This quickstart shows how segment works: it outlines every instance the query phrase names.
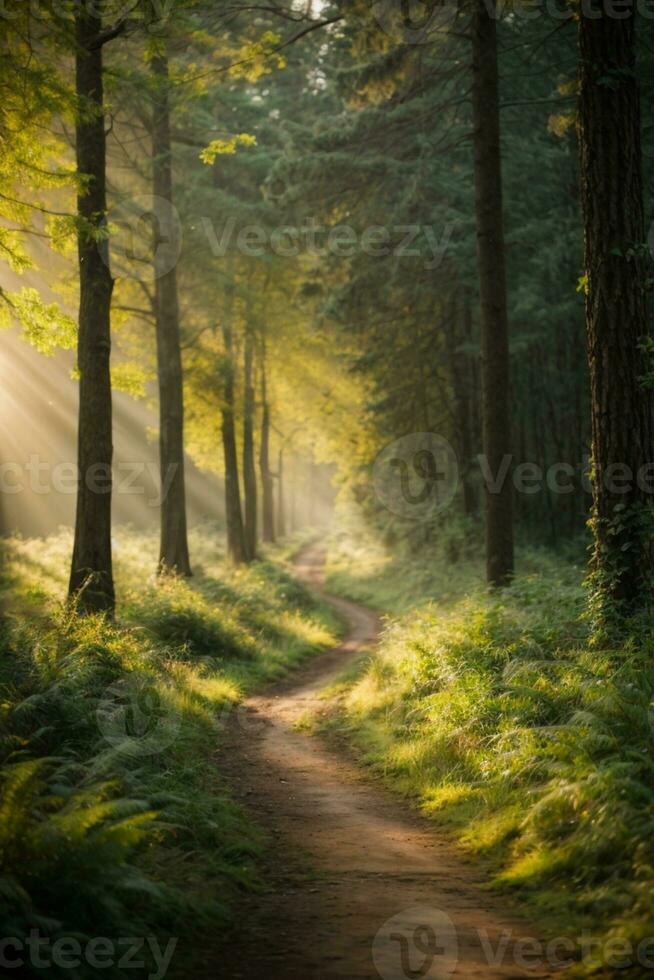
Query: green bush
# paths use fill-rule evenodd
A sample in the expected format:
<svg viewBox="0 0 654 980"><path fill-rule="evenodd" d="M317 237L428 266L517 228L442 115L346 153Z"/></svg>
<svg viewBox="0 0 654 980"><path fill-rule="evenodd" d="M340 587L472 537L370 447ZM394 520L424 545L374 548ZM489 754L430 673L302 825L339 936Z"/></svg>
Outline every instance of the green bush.
<svg viewBox="0 0 654 980"><path fill-rule="evenodd" d="M130 616L148 629L157 640L172 647L181 648L192 657L213 657L219 660L253 660L256 655L256 645L252 635L234 617L228 607L210 604L205 597L185 582L174 581L164 582L134 598Z"/></svg>

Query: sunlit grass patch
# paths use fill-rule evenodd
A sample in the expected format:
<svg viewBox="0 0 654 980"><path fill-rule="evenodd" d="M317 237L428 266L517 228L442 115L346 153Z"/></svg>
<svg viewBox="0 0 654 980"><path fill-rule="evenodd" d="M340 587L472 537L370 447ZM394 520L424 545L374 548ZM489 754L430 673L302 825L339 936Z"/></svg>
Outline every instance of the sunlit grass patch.
<svg viewBox="0 0 654 980"><path fill-rule="evenodd" d="M186 684L206 702L212 705L222 705L226 703L236 703L242 699L243 691L234 680L224 675L210 676L194 670L189 672Z"/></svg>
<svg viewBox="0 0 654 980"><path fill-rule="evenodd" d="M367 604L386 613L398 614L415 606L418 596L423 603L437 597L440 607L446 605L450 598L457 599L465 587L473 587L481 574L481 562L466 555L466 560L445 566L442 562L428 562L409 553L403 555L384 547L375 539L367 539L362 543L343 534L333 540L327 556L326 581L328 589Z"/></svg>

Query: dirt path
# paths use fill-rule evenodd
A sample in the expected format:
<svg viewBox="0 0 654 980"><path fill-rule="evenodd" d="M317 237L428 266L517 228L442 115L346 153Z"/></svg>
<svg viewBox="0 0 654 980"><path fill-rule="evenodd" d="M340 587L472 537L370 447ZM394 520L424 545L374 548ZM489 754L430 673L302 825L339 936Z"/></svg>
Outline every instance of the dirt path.
<svg viewBox="0 0 654 980"><path fill-rule="evenodd" d="M388 980L458 977L546 977L554 974L545 954L528 941L536 932L503 908L499 900L482 889L483 882L472 866L426 821L319 738L293 731L294 722L312 705L318 692L365 648L374 644L380 626L377 615L344 599L328 598L350 625L346 641L264 695L247 702L245 719L233 724L219 761L237 798L272 838L266 871L267 892L244 899L235 933L228 937L224 955L196 974L228 980L325 980L365 978ZM318 549L308 549L298 560L298 574L319 587L323 557Z"/></svg>

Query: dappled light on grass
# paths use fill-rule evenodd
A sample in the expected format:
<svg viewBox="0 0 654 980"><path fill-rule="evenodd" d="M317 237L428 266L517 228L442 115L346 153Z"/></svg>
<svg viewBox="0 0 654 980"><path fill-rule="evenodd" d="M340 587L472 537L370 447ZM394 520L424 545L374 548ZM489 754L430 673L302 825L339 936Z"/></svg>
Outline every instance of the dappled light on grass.
<svg viewBox="0 0 654 980"><path fill-rule="evenodd" d="M227 703L236 703L242 699L244 693L235 681L225 676L212 676L184 667L186 674L185 681L188 688L199 696L203 701L213 705L223 705Z"/></svg>

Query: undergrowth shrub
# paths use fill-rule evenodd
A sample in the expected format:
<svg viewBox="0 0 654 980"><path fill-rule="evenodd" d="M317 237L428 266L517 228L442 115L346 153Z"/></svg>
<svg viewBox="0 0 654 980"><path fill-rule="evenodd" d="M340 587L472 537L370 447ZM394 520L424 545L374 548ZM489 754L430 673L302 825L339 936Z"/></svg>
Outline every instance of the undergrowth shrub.
<svg viewBox="0 0 654 980"><path fill-rule="evenodd" d="M240 624L229 609L210 603L207 598L185 582L171 580L132 598L130 614L162 643L183 649L190 657L214 657L221 660L253 659L256 655L256 645L253 637L244 626Z"/></svg>

